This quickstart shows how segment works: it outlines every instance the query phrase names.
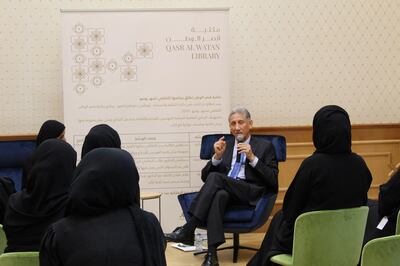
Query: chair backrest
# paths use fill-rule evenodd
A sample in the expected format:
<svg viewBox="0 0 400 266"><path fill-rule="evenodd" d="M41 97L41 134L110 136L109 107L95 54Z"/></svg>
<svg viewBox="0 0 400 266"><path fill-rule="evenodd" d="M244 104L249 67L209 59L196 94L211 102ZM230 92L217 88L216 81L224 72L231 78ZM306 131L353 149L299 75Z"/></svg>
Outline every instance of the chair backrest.
<svg viewBox="0 0 400 266"><path fill-rule="evenodd" d="M24 164L28 156L33 152L36 147L36 142L32 140L20 140L16 141L0 141L0 176L4 176L8 177L14 181L17 192L21 187L21 183L22 171Z"/></svg>
<svg viewBox="0 0 400 266"><path fill-rule="evenodd" d="M0 257L0 265L3 266L39 266L39 252L13 252L11 253L3 253Z"/></svg>
<svg viewBox="0 0 400 266"><path fill-rule="evenodd" d="M3 225L0 224L0 255L4 253L4 249L6 248L7 244L7 239L5 233L3 229Z"/></svg>
<svg viewBox="0 0 400 266"><path fill-rule="evenodd" d="M311 266L315 265L334 266L354 266L358 263L361 252L368 211L368 207L364 206L355 208L332 210L315 211L304 213L297 218L295 224L293 248L293 265L300 266Z"/></svg>
<svg viewBox="0 0 400 266"><path fill-rule="evenodd" d="M397 216L396 230L395 234L397 235L400 235L400 211L399 209Z"/></svg>
<svg viewBox="0 0 400 266"><path fill-rule="evenodd" d="M392 236L384 237L371 240L365 245L362 253L361 266L396 266L400 265L400 235L394 235Z"/></svg>
<svg viewBox="0 0 400 266"><path fill-rule="evenodd" d="M211 159L214 153L214 149L213 146L215 142L223 136L224 136L226 140L234 138L232 134L210 134L202 136L200 155L200 159L207 160ZM286 140L284 136L276 135L251 135L251 137L260 138L270 141L273 145L275 150L276 158L278 162L285 161L286 159Z"/></svg>

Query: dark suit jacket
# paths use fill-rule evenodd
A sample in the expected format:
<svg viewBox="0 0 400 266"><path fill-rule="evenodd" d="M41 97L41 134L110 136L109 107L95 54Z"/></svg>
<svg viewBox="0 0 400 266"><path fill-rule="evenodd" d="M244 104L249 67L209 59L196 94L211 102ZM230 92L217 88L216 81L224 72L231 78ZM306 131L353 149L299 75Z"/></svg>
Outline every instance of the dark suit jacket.
<svg viewBox="0 0 400 266"><path fill-rule="evenodd" d="M264 188L264 192L278 192L278 165L276 160L274 147L270 142L256 137L257 136L251 136L250 143L253 152L258 158L258 163L254 168L249 164L249 160L246 160L245 169L246 182L259 186ZM202 170L201 179L205 182L210 172L218 172L227 175L230 171L234 146L234 139L227 141L225 151L222 157L222 162L217 166L213 166L211 160L207 164Z"/></svg>

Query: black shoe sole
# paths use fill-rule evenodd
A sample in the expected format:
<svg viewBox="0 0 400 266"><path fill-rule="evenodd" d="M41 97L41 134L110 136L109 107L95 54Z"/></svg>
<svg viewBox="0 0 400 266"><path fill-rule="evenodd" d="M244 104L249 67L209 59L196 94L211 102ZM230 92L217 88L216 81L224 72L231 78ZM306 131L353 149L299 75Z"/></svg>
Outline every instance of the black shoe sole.
<svg viewBox="0 0 400 266"><path fill-rule="evenodd" d="M165 238L167 242L169 242L182 243L186 245L193 246L194 244L194 240L177 240L166 237Z"/></svg>

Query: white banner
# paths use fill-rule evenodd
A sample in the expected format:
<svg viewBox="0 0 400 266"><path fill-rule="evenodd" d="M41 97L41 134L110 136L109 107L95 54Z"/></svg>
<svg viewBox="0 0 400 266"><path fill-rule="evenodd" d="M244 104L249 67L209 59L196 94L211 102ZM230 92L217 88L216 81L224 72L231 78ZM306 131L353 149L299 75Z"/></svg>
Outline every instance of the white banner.
<svg viewBox="0 0 400 266"><path fill-rule="evenodd" d="M131 152L137 165L141 178L140 183L141 189L161 192L162 225L165 231L170 231L177 225L183 223L182 212L175 195L185 192L198 190L201 185L200 172L205 163L199 159L200 140L202 135L214 132L227 132L228 126L227 118L230 106L229 84L230 54L227 9L191 10L62 10L62 17L64 118L67 139L80 154L83 140L90 128L97 124L106 123L116 129L121 136L123 148ZM158 216L158 200L145 202L145 209L153 212Z"/></svg>

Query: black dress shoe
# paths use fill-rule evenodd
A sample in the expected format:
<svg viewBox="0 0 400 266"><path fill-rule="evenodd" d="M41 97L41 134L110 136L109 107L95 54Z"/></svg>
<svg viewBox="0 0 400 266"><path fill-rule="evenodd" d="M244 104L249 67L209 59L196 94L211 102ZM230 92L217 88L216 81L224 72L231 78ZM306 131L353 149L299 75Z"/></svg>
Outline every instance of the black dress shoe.
<svg viewBox="0 0 400 266"><path fill-rule="evenodd" d="M208 252L202 264L202 266L219 266L218 259L217 255L214 253Z"/></svg>
<svg viewBox="0 0 400 266"><path fill-rule="evenodd" d="M172 242L179 242L184 244L193 246L194 244L194 233L192 232L188 232L182 227L178 227L171 233L164 234L167 241Z"/></svg>

